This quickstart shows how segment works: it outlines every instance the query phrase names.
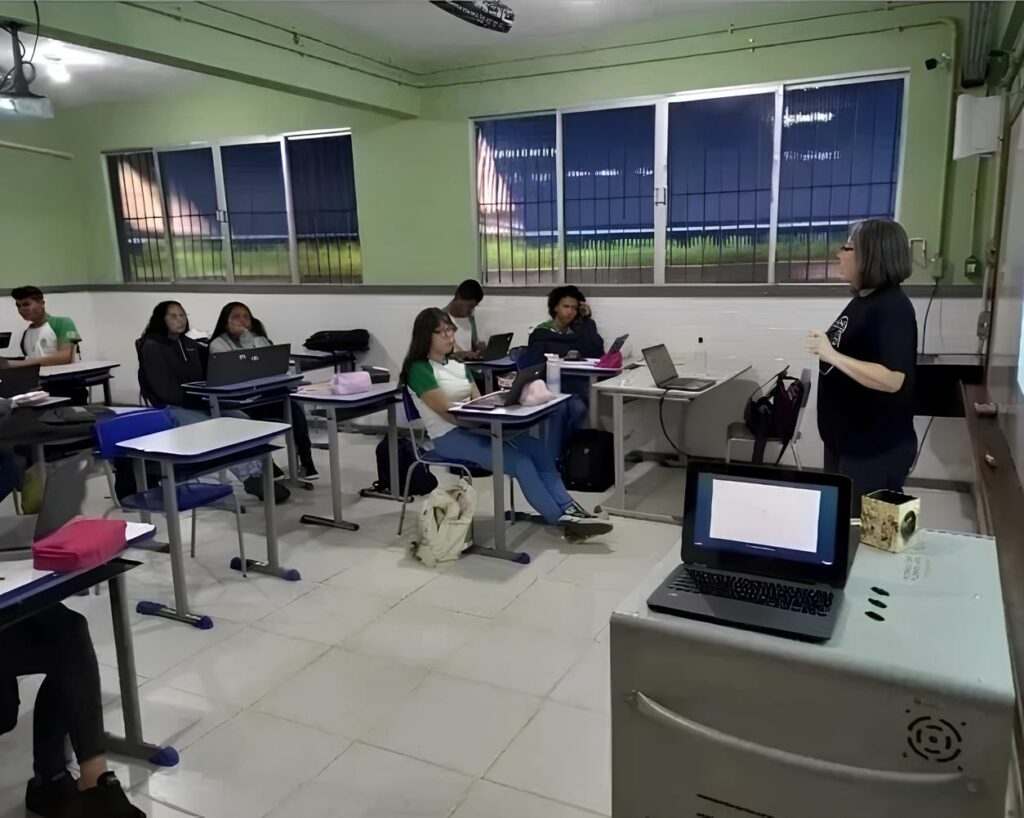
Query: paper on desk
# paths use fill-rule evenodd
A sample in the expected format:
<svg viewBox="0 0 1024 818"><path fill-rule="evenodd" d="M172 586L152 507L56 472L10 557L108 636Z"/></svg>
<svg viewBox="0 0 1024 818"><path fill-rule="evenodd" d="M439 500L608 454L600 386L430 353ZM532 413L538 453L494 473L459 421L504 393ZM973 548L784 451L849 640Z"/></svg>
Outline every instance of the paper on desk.
<svg viewBox="0 0 1024 818"><path fill-rule="evenodd" d="M5 562L0 562L0 596L4 595L35 581L51 575L53 571L42 571L33 569L33 559Z"/></svg>
<svg viewBox="0 0 1024 818"><path fill-rule="evenodd" d="M131 545L132 543L144 538L156 530L154 524L127 521L125 534L127 544Z"/></svg>

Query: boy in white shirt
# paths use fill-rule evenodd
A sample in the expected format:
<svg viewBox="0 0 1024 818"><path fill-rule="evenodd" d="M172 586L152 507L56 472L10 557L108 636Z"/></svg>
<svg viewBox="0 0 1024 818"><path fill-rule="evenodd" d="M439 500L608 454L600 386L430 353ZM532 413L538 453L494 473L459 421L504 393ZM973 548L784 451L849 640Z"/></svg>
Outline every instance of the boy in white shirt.
<svg viewBox="0 0 1024 818"><path fill-rule="evenodd" d="M10 362L10 366L22 366L35 365L46 366L72 363L75 345L80 339L74 323L69 317L51 316L46 313L44 295L39 288L30 285L13 289L11 295L22 318L30 323L22 335L20 346L24 360Z"/></svg>

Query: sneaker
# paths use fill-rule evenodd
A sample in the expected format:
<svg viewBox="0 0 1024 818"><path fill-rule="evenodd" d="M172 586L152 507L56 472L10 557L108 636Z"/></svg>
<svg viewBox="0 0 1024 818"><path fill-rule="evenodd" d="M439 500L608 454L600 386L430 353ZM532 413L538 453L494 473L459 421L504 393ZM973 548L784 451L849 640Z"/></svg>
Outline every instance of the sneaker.
<svg viewBox="0 0 1024 818"><path fill-rule="evenodd" d="M74 804L78 798L77 782L66 770L64 775L54 780L46 781L36 778L31 779L28 783L26 789L25 803L26 809L30 814L44 818L57 818L65 814L69 805Z"/></svg>
<svg viewBox="0 0 1024 818"><path fill-rule="evenodd" d="M130 803L114 773L109 771L100 776L97 786L80 792L80 810L79 815L83 818L146 818L145 813Z"/></svg>
<svg viewBox="0 0 1024 818"><path fill-rule="evenodd" d="M263 480L262 476L255 476L246 479L243 483L246 492L262 501L264 500L263 489ZM275 504L279 505L285 502L290 496L290 492L287 487L280 483L274 482L274 496Z"/></svg>
<svg viewBox="0 0 1024 818"><path fill-rule="evenodd" d="M588 511L576 501L567 512L586 519L597 519L606 521L609 520L609 513L599 506L595 507L593 511Z"/></svg>
<svg viewBox="0 0 1024 818"><path fill-rule="evenodd" d="M310 463L300 465L298 472L300 478L307 481L313 481L318 479L320 475L312 461L308 462Z"/></svg>
<svg viewBox="0 0 1024 818"><path fill-rule="evenodd" d="M582 510L570 508L562 516L558 522L568 537L575 540L581 540L608 533L613 530L613 525L609 522L598 518Z"/></svg>

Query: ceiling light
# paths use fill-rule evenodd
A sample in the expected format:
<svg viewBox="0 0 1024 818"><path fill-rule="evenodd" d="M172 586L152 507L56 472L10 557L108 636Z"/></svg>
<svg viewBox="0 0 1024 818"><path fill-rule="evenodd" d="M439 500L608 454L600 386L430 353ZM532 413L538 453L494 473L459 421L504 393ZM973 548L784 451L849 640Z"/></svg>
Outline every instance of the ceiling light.
<svg viewBox="0 0 1024 818"><path fill-rule="evenodd" d="M66 66L57 61L47 65L47 73L50 79L58 83L65 83L71 80L71 76Z"/></svg>

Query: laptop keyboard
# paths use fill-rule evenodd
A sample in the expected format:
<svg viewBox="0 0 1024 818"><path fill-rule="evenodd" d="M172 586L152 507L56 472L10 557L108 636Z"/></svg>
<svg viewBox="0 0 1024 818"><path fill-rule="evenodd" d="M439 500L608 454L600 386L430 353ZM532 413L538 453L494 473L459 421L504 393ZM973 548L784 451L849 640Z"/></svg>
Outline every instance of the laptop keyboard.
<svg viewBox="0 0 1024 818"><path fill-rule="evenodd" d="M732 575L714 573L685 567L671 583L670 590L694 593L746 602L810 615L825 616L832 610L833 592L815 588L808 588Z"/></svg>

